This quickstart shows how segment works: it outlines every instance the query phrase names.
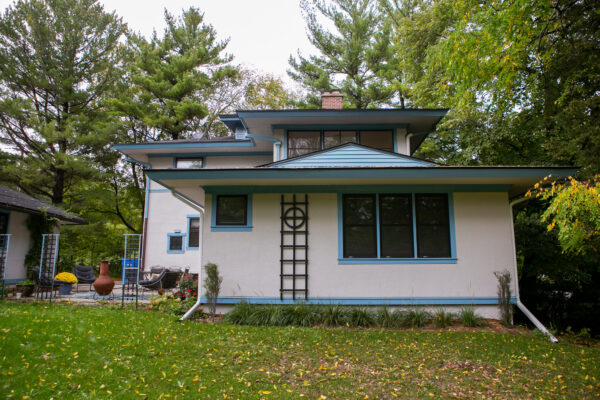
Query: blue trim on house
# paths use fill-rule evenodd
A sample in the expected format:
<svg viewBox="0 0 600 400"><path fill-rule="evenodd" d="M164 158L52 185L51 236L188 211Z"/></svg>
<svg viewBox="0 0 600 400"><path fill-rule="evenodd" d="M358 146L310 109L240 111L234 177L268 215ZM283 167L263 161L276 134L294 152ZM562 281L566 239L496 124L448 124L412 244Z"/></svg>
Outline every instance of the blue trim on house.
<svg viewBox="0 0 600 400"><path fill-rule="evenodd" d="M498 305L498 297L381 297L377 298L369 297L312 297L307 300L280 299L279 297L256 297L234 296L219 296L217 300L217 304L237 304L243 302L251 304L297 304L301 303L310 304L320 304L325 305L329 304L367 306L405 306L428 305ZM207 303L208 299L203 295L200 302ZM511 297L511 303L515 305L517 301L516 297Z"/></svg>
<svg viewBox="0 0 600 400"><path fill-rule="evenodd" d="M172 192L168 189L149 189L149 192L152 193L169 193Z"/></svg>
<svg viewBox="0 0 600 400"><path fill-rule="evenodd" d="M244 191L238 189L237 191L230 192L214 191L210 193L206 192L204 193L211 194L211 231L216 232L223 232L246 231L252 231L252 209L253 211L252 202L252 193ZM247 202L246 225L216 225L216 197L221 194L230 194L247 195ZM235 187L232 189L236 189Z"/></svg>
<svg viewBox="0 0 600 400"><path fill-rule="evenodd" d="M382 124L277 124L271 125L271 129L298 130L389 130L397 128L407 128L409 124L401 123L384 124Z"/></svg>
<svg viewBox="0 0 600 400"><path fill-rule="evenodd" d="M148 158L158 158L179 157L183 157L187 158L194 157L209 157L232 156L267 156L272 155L272 152L233 152L205 152L183 153L168 153L152 154L148 154Z"/></svg>
<svg viewBox="0 0 600 400"><path fill-rule="evenodd" d="M477 185L462 184L456 185L432 185L326 185L292 186L285 185L279 186L204 186L205 193L231 194L240 193L373 193L377 192L394 193L409 193L416 192L439 193L462 192L506 192L510 189L510 185L491 185L487 184Z"/></svg>
<svg viewBox="0 0 600 400"><path fill-rule="evenodd" d="M200 220L200 214L192 214L186 216L187 221L186 230L185 246L186 250L199 250L199 246L194 247L190 247L189 245L190 231L190 219L197 218ZM201 231L201 226L200 229Z"/></svg>
<svg viewBox="0 0 600 400"><path fill-rule="evenodd" d="M381 249L380 236L379 201L379 197L380 193L390 193L385 191L377 192L368 192L375 194L376 220L376 236L377 258L344 258L343 247L343 195L352 193L342 191L337 193L338 219L338 264L432 264L457 264L455 229L454 222L453 192L438 191L435 193L447 193L448 197L449 230L450 238L450 248L451 252L450 257L440 258L419 258L417 250L416 214L415 193L427 193L428 191L417 190L416 192L411 192L412 197L411 201L412 211L413 243L413 258L382 258L380 253Z"/></svg>
<svg viewBox="0 0 600 400"><path fill-rule="evenodd" d="M149 204L150 186L150 179L147 175L146 177L145 197L144 210L144 219L147 219L148 217Z"/></svg>
<svg viewBox="0 0 600 400"><path fill-rule="evenodd" d="M435 109L423 110L417 109L413 110L403 109L389 109L349 110L267 110L266 111L258 110L254 111L250 110L238 110L237 114L240 119L249 118L282 117L333 117L344 116L348 117L361 116L375 116L379 115L386 116L423 116L444 117L447 113L449 109Z"/></svg>
<svg viewBox="0 0 600 400"><path fill-rule="evenodd" d="M168 233L167 236L167 253L170 254L181 254L185 253L185 248L186 234L182 233ZM182 250L170 250L170 237L181 236L182 238Z"/></svg>
<svg viewBox="0 0 600 400"><path fill-rule="evenodd" d="M118 151L130 150L153 149L180 149L207 148L230 147L255 147L255 143L251 140L246 140L242 141L233 141L211 142L191 142L181 143L177 142L175 143L166 141L162 142L135 144L124 144L114 145L113 148Z"/></svg>
<svg viewBox="0 0 600 400"><path fill-rule="evenodd" d="M377 264L457 264L457 258L338 258L338 265L354 265Z"/></svg>
<svg viewBox="0 0 600 400"><path fill-rule="evenodd" d="M454 212L454 193L448 193L448 208L449 224L450 238L451 256L455 259L457 254L456 247L455 223Z"/></svg>
<svg viewBox="0 0 600 400"><path fill-rule="evenodd" d="M256 168L242 169L169 170L151 170L145 172L154 180L163 180L167 179L190 180L204 179L209 180L238 179L328 179L332 178L376 179L412 178L416 179L429 178L531 178L540 179L551 174L555 177L567 177L575 174L578 169L569 167L561 168L509 167L448 167L437 166L433 167L400 167L390 168L386 167L368 168L302 168L298 169L278 168L260 169Z"/></svg>
<svg viewBox="0 0 600 400"><path fill-rule="evenodd" d="M284 147L284 152L282 160L288 159L288 153L287 149L288 139L288 131L307 130L312 130L320 132L321 151L326 150L324 147L324 131L331 130L352 130L356 131L357 144L360 144L360 131L365 130L391 130L393 135L393 145L394 153L398 153L397 149L396 132L398 128L407 128L409 124L329 124L309 125L303 124L295 125L272 125L272 129L284 129L284 137L283 141Z"/></svg>
<svg viewBox="0 0 600 400"><path fill-rule="evenodd" d="M14 285L19 283L27 279L28 278L19 278L15 279L5 279L4 281L5 285Z"/></svg>

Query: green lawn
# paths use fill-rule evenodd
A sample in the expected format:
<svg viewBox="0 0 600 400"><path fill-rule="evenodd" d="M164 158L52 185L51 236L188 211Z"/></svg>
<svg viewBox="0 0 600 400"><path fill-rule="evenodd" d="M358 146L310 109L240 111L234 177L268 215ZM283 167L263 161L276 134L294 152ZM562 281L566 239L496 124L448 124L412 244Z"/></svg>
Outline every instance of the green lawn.
<svg viewBox="0 0 600 400"><path fill-rule="evenodd" d="M112 309L108 307L89 307L10 304L2 302L0 306L0 398L31 399L141 399L318 398L322 396L328 399L457 398L568 398L579 399L600 397L600 348L579 346L565 343L554 345L541 336L502 334L484 331L469 332L369 329L252 327L174 322L172 317L154 312Z"/></svg>

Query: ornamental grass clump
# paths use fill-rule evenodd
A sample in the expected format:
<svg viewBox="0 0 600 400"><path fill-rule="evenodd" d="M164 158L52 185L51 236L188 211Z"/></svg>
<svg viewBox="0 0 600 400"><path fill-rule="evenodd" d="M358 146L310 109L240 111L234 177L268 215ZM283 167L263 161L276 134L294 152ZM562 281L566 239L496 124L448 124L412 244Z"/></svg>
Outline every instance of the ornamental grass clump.
<svg viewBox="0 0 600 400"><path fill-rule="evenodd" d="M356 327L370 327L375 325L375 317L372 312L367 309L363 308L352 308L349 313L347 323L349 326Z"/></svg>
<svg viewBox="0 0 600 400"><path fill-rule="evenodd" d="M67 272L61 272L55 276L54 280L59 281L66 282L72 284L76 284L78 281L75 275L71 273Z"/></svg>
<svg viewBox="0 0 600 400"><path fill-rule="evenodd" d="M346 324L347 320L347 313L345 309L338 304L324 306L321 310L321 321L324 325L329 326L342 326Z"/></svg>
<svg viewBox="0 0 600 400"><path fill-rule="evenodd" d="M454 317L454 314L445 310L446 309L439 308L441 309L436 310L433 316L433 321L434 325L438 327L443 328L450 326Z"/></svg>
<svg viewBox="0 0 600 400"><path fill-rule="evenodd" d="M471 306L466 306L461 309L459 313L459 318L462 323L465 327L476 327L485 325L483 318L476 314L474 308Z"/></svg>
<svg viewBox="0 0 600 400"><path fill-rule="evenodd" d="M425 326L431 318L431 316L428 312L423 309L415 308L408 311L405 315L403 321L404 326L413 328Z"/></svg>
<svg viewBox="0 0 600 400"><path fill-rule="evenodd" d="M396 310L392 312L385 306L377 311L376 322L377 320L377 325L383 328L393 328L402 326L402 322L404 318L405 314L402 310Z"/></svg>

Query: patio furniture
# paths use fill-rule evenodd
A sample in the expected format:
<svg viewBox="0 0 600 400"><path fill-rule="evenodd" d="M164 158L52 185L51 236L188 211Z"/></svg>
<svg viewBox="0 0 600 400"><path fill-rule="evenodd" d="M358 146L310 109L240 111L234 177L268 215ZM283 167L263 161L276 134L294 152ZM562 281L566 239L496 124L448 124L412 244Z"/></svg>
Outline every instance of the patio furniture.
<svg viewBox="0 0 600 400"><path fill-rule="evenodd" d="M37 287L37 293L46 293L46 297L48 297L48 293L52 291L57 291L62 281L54 281L53 277L47 271L40 277L40 271L39 267L32 268L32 277Z"/></svg>
<svg viewBox="0 0 600 400"><path fill-rule="evenodd" d="M179 280L182 274L182 273L181 269L177 268L178 269L173 268L169 268L167 269L166 270L166 275L162 283L162 288L165 289L172 289L176 288Z"/></svg>
<svg viewBox="0 0 600 400"><path fill-rule="evenodd" d="M162 283L167 273L167 269L162 269L158 275L153 278L141 280L139 281L139 285L148 290L157 290L162 287Z"/></svg>
<svg viewBox="0 0 600 400"><path fill-rule="evenodd" d="M93 283L96 279L92 266L86 266L78 265L74 267L74 274L78 280L77 287L77 292L78 290L79 284L89 284L89 289L91 292L91 287Z"/></svg>

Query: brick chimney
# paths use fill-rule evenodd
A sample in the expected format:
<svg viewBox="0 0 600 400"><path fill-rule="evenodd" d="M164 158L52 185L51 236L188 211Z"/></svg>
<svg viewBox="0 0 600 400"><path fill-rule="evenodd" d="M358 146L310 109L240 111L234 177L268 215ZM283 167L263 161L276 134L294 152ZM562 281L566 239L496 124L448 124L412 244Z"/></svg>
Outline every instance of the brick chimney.
<svg viewBox="0 0 600 400"><path fill-rule="evenodd" d="M343 96L338 89L332 89L330 90L322 90L321 95L322 109L335 110L342 110L343 106Z"/></svg>

